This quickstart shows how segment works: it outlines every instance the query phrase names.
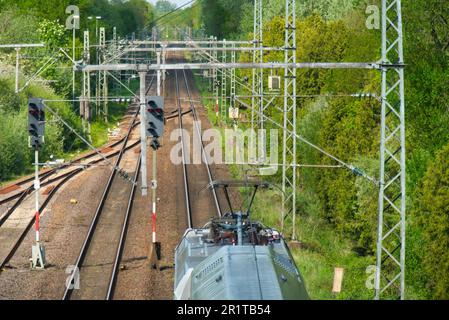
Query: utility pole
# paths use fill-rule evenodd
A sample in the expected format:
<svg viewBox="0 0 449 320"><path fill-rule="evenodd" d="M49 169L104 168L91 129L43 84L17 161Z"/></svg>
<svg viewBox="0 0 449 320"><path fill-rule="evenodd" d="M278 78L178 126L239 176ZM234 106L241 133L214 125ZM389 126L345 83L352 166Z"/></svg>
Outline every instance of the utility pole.
<svg viewBox="0 0 449 320"><path fill-rule="evenodd" d="M165 65L166 63L166 53L165 48L166 50L166 45L162 45L162 64ZM163 92L165 94L166 76L166 70L163 70L162 73Z"/></svg>
<svg viewBox="0 0 449 320"><path fill-rule="evenodd" d="M217 104L219 97L219 88L220 90L218 83L218 73L216 68L214 68L213 71L213 85L214 99L216 102ZM218 54L217 50L214 50L213 53L214 59L217 60L218 60ZM215 39L216 41L216 38Z"/></svg>
<svg viewBox="0 0 449 320"><path fill-rule="evenodd" d="M406 161L405 138L405 99L404 76L403 29L402 23L401 0L382 0L382 89L380 162L379 203L376 274L375 285L375 299L388 298L396 298L405 299L405 260L406 206Z"/></svg>
<svg viewBox="0 0 449 320"><path fill-rule="evenodd" d="M87 121L87 128L88 138L91 143L91 118L90 101L91 97L90 86L90 72L86 71L83 71L83 98L80 107L82 114L81 114L83 121L83 129ZM90 64L90 47L89 30L84 31L83 52L83 59L86 64Z"/></svg>
<svg viewBox="0 0 449 320"><path fill-rule="evenodd" d="M159 69L157 72L157 95L160 96L161 94L161 72ZM157 65L160 65L161 63L161 51L157 51Z"/></svg>
<svg viewBox="0 0 449 320"><path fill-rule="evenodd" d="M29 48L40 47L44 47L44 44L8 44L4 45L0 45L0 49L5 48L14 48L16 52L16 56L15 75L15 93L19 93L20 88L19 87L19 80L20 74L19 76L20 66L20 52L21 48Z"/></svg>
<svg viewBox="0 0 449 320"><path fill-rule="evenodd" d="M282 231L285 232L287 218L291 218L292 228L291 240L296 240L296 169L297 155L296 151L297 145L296 141L297 137L296 130L296 90L297 86L296 75L296 69L287 67L284 71L284 116L283 123L284 127L283 138L283 156L282 179ZM285 63L296 63L296 0L286 0L285 35Z"/></svg>
<svg viewBox="0 0 449 320"><path fill-rule="evenodd" d="M252 101L251 124L252 132L255 132L255 128L260 130L264 128L263 107L263 68L252 70ZM253 56L253 63L263 63L263 51L255 49L263 47L263 13L262 0L254 0L254 30L253 49L254 47ZM263 154L259 155L258 159L250 159L250 163L265 161L265 154L263 151ZM250 141L251 148L255 148L256 141ZM254 135L251 135L251 140L254 140ZM265 149L264 145L263 147L259 149ZM256 109L259 113L255 112Z"/></svg>
<svg viewBox="0 0 449 320"><path fill-rule="evenodd" d="M95 42L96 46L95 59L95 63L100 64L99 55L99 48L100 46L98 34L98 20L100 20L103 18L100 16L94 16L96 17L90 16L89 15L88 20L91 20L95 18ZM96 75L96 79L95 94L96 95L95 102L95 113L97 117L99 113L100 101L100 72L101 71L97 71Z"/></svg>
<svg viewBox="0 0 449 320"><path fill-rule="evenodd" d="M158 38L157 33L157 27L153 27L152 30L152 41L156 42ZM152 45L154 50L156 50L156 45L155 43Z"/></svg>
<svg viewBox="0 0 449 320"><path fill-rule="evenodd" d="M231 82L230 89L230 108L231 106L233 112L235 112L234 108L236 108L235 100L236 90L236 70L234 67L231 71L230 84ZM236 63L236 51L232 50L234 51L231 51L231 63ZM236 120L237 119L233 119L235 128L237 127ZM234 43L231 47L235 49L235 44Z"/></svg>
<svg viewBox="0 0 449 320"><path fill-rule="evenodd" d="M16 52L16 58L15 75L15 92L16 94L19 93L19 73L20 55L20 48L15 48Z"/></svg>
<svg viewBox="0 0 449 320"><path fill-rule="evenodd" d="M147 159L146 126L146 76L147 72L146 71L139 71L140 81L140 117L141 125L140 123L141 139L141 165L142 185L141 190L142 188L142 196L146 197L148 193L147 174Z"/></svg>
<svg viewBox="0 0 449 320"><path fill-rule="evenodd" d="M72 40L72 58L73 62L72 75L72 91L73 109L75 109L75 103L76 105L75 98L75 71L76 51L76 33L77 25L79 29L79 24L80 16L78 15L74 15L76 16L73 16L74 21L73 25L72 34L73 39Z"/></svg>
<svg viewBox="0 0 449 320"><path fill-rule="evenodd" d="M213 92L213 78L212 74L213 72L213 68L209 69L209 75L208 73L209 83L210 91ZM209 48L210 46L209 56L213 58L214 54L213 49L212 51L213 43L213 36L210 36L209 41Z"/></svg>
<svg viewBox="0 0 449 320"><path fill-rule="evenodd" d="M224 123L226 121L227 113L227 76L225 71L223 69L221 78L222 80L221 85L222 89L221 96L221 118ZM223 50L222 55L222 61L223 63L227 63L227 52ZM224 40L223 44L223 48L227 48L226 40ZM217 119L218 117L218 109L217 111Z"/></svg>
<svg viewBox="0 0 449 320"><path fill-rule="evenodd" d="M99 95L98 99L103 99L103 110L104 120L107 124L108 120L108 80L107 71L100 71L99 88ZM105 28L100 26L99 34L100 58L100 63L106 60L106 41Z"/></svg>

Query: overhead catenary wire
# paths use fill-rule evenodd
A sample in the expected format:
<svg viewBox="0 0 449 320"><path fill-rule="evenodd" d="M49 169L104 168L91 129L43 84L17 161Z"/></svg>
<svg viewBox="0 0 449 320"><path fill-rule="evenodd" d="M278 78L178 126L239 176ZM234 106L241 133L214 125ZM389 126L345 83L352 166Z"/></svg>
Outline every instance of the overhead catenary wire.
<svg viewBox="0 0 449 320"><path fill-rule="evenodd" d="M191 0L181 5L175 9L157 18L150 23L153 25L155 25L155 23L178 11L192 3L196 2L196 0Z"/></svg>
<svg viewBox="0 0 449 320"><path fill-rule="evenodd" d="M176 13L172 16L169 18L172 18L171 22L172 24L177 21L175 20L178 19L186 12L184 11L180 11ZM198 5L198 1L197 3L193 4L190 8L194 8ZM163 25L168 24L164 22L164 23L161 24ZM157 25L156 23L156 26L160 26L159 22ZM185 10L187 10L186 8Z"/></svg>
<svg viewBox="0 0 449 320"><path fill-rule="evenodd" d="M122 170L121 168L112 164L110 160L105 157L100 151L91 144L74 129L56 112L51 108L47 105L46 104L46 109L50 111L50 113L60 121L73 133L79 138L87 145L108 164L115 170L120 173ZM130 181L132 184L136 184L134 182Z"/></svg>
<svg viewBox="0 0 449 320"><path fill-rule="evenodd" d="M251 106L241 101L238 102L242 103L249 109L253 110L260 116L264 118L274 125L287 132L291 134L294 134L297 139L328 157L332 159L355 174L363 177L369 180L375 184L379 183L375 178L368 175L363 171L355 166L351 164L349 164L328 152L327 151L311 142L302 136L289 130L269 117L263 114Z"/></svg>

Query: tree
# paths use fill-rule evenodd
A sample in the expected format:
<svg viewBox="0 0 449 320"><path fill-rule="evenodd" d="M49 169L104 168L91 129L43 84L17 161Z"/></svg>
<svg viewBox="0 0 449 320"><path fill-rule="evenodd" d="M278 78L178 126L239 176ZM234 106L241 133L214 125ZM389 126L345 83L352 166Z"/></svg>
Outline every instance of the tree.
<svg viewBox="0 0 449 320"><path fill-rule="evenodd" d="M174 4L167 0L158 0L155 6L156 17L159 17L168 13L176 9L177 8L176 4Z"/></svg>
<svg viewBox="0 0 449 320"><path fill-rule="evenodd" d="M429 280L428 285L433 293L433 298L440 299L449 299L449 255L448 251L449 243L449 143L439 152L435 160L429 168L420 186L420 190L416 207L412 213L418 217L418 225L423 229L422 260L424 265L424 269Z"/></svg>

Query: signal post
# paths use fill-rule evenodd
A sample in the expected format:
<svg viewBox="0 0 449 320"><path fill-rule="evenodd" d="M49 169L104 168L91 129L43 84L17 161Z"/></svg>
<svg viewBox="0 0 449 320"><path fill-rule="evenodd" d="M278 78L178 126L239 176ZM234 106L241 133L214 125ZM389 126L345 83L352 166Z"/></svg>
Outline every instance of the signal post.
<svg viewBox="0 0 449 320"><path fill-rule="evenodd" d="M45 113L43 101L42 99L29 99L28 108L28 119L29 143L30 147L34 149L35 153L35 179L34 183L35 195L35 243L32 247L32 256L30 260L30 267L34 270L41 270L45 268L46 261L45 258L45 248L40 242L40 229L39 225L40 219L39 194L40 187L39 172L39 149L41 148L44 141L45 121Z"/></svg>
<svg viewBox="0 0 449 320"><path fill-rule="evenodd" d="M159 269L159 261L161 257L161 244L157 240L157 155L157 151L161 146L158 139L163 136L164 128L164 99L160 96L161 86L160 80L161 78L161 73L158 69L157 80L157 92L158 96L150 97L146 97L146 81L147 69L139 70L140 80L140 104L141 126L141 152L142 196L148 196L147 159L147 138L151 139L150 145L153 150L152 173L153 175L151 183L152 195L152 243L149 254L149 261L152 268ZM158 62L160 65L160 54L158 51Z"/></svg>

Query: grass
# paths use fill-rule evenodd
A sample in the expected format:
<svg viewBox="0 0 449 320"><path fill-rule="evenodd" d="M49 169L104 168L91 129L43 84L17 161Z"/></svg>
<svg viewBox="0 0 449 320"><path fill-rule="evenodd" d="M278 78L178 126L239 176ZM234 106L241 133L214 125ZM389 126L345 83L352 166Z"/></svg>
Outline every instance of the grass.
<svg viewBox="0 0 449 320"><path fill-rule="evenodd" d="M366 286L373 284L373 273L367 273L368 268L375 264L375 258L371 256L361 257L352 249L356 246L348 237L335 231L331 224L319 217L318 210L310 210L305 214L298 214L296 224L297 235L301 244L299 247L291 245L291 251L296 263L305 279L308 291L312 299L331 299L344 300L351 299L358 300L373 299L374 291ZM252 209L252 217L268 226L281 229L280 217L281 207L281 193L275 189L259 191ZM336 267L344 268L344 276L342 286L342 292L336 295L332 293L334 272ZM211 122L216 125L218 120L215 113L214 104L211 100L203 98L203 103L206 108L207 114ZM202 80L200 76L195 76L196 85L203 97L210 94L207 82ZM234 179L243 179L241 167L234 165L230 165L229 170ZM316 206L315 200L312 194L307 200L310 207ZM242 199L247 197L247 191L241 190ZM298 198L305 196L298 194Z"/></svg>
<svg viewBox="0 0 449 320"><path fill-rule="evenodd" d="M108 139L108 129L112 129L116 128L118 124L126 113L127 109L127 105L111 102L109 104L109 111L108 124L103 121L96 121L92 123L91 128L91 134L92 142L95 147L101 146L107 143ZM119 97L128 97L132 94L125 88L121 86L114 91L109 94ZM131 79L129 87L133 92L137 92L139 89L139 79Z"/></svg>

